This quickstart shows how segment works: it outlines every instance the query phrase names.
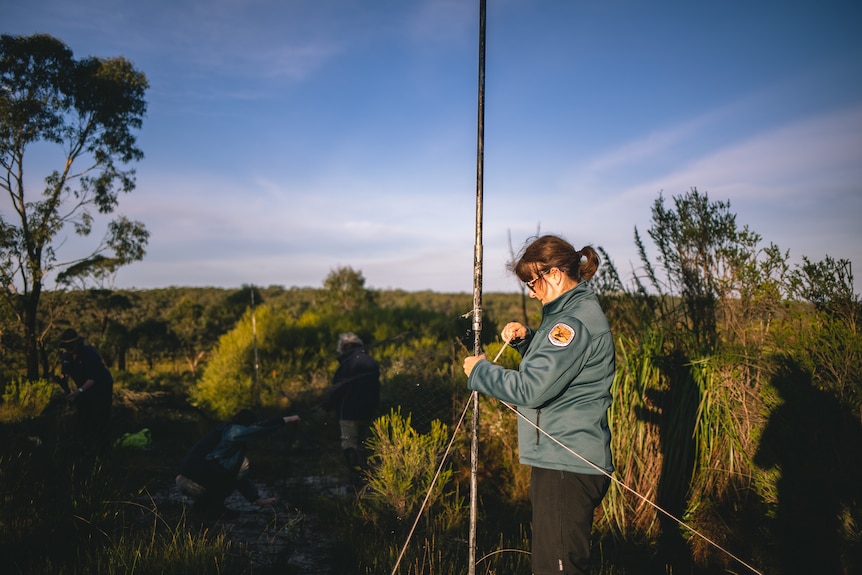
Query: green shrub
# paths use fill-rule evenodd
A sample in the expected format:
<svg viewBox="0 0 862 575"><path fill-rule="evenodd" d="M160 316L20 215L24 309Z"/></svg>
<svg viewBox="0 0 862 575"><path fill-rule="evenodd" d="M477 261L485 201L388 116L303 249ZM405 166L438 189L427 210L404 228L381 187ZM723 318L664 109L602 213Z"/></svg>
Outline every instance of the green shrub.
<svg viewBox="0 0 862 575"><path fill-rule="evenodd" d="M250 314L237 324L234 329L221 337L211 359L207 364L200 382L191 391L191 399L193 404L210 412L222 419L228 419L240 409L255 405L257 401L255 394L255 340L260 348L265 346L280 318L269 306L260 306L255 311L255 325L253 327Z"/></svg>
<svg viewBox="0 0 862 575"><path fill-rule="evenodd" d="M21 377L7 383L3 391L2 400L2 406L0 406L0 422L9 423L30 419L39 416L49 404L52 396L60 389L56 385L45 380L39 380L31 382Z"/></svg>
<svg viewBox="0 0 862 575"><path fill-rule="evenodd" d="M433 421L428 434L420 434L412 427L410 415L403 417L398 409L378 418L373 424L371 437L366 441L370 451L368 481L369 496L361 501L366 519L383 528L389 519L408 523L418 513L423 502L427 496L425 516L443 518L460 507L460 498L446 488L453 476L451 466L444 465L437 476L437 472L449 441L447 426L438 420ZM441 507L434 513L427 513L428 509L436 504Z"/></svg>

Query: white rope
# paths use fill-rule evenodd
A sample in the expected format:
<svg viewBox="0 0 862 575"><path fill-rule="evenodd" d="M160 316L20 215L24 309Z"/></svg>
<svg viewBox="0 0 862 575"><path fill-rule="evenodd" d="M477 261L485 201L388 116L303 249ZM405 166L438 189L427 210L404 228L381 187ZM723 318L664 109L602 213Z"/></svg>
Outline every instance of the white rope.
<svg viewBox="0 0 862 575"><path fill-rule="evenodd" d="M499 351L493 360L492 363L496 364L497 360L498 360L509 343L509 341L505 341L504 343L501 347Z"/></svg>

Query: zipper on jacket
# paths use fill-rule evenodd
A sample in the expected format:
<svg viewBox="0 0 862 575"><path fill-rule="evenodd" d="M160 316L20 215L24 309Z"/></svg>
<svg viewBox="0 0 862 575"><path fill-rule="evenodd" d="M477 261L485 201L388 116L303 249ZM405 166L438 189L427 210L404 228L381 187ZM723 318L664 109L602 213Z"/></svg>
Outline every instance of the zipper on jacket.
<svg viewBox="0 0 862 575"><path fill-rule="evenodd" d="M541 409L537 409L536 412L536 445L540 444L539 443L540 437L540 419Z"/></svg>

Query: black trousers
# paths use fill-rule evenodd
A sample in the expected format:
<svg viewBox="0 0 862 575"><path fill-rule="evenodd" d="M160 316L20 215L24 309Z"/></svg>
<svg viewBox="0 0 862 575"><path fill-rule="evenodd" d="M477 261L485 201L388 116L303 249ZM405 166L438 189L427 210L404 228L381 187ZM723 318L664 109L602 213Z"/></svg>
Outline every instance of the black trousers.
<svg viewBox="0 0 862 575"><path fill-rule="evenodd" d="M603 475L591 475L532 467L530 491L532 506L532 570L534 575L577 575L588 574L590 570L590 538L594 512L608 490L610 478Z"/></svg>
<svg viewBox="0 0 862 575"><path fill-rule="evenodd" d="M87 392L91 395L79 396L76 400L78 438L85 450L95 453L106 454L111 448L110 423L112 404L112 393L100 390Z"/></svg>

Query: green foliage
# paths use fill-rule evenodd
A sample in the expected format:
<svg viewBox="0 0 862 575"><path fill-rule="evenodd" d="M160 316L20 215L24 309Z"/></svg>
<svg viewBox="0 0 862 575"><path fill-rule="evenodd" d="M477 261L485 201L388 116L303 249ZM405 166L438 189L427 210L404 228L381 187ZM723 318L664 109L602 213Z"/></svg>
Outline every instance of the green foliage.
<svg viewBox="0 0 862 575"><path fill-rule="evenodd" d="M481 440L482 461L479 467L480 482L483 486L484 497L489 500L498 500L505 506L520 507L529 501L530 467L519 463L518 432L518 415L500 401L479 393L479 436ZM486 349L486 356L490 362L499 355L495 363L509 369L517 369L520 362L520 355L513 347L500 343L490 343ZM469 460L469 446L463 445L462 460Z"/></svg>
<svg viewBox="0 0 862 575"><path fill-rule="evenodd" d="M250 311L244 319L231 331L220 338L212 358L207 364L200 382L192 389L191 398L193 404L210 412L221 419L228 419L240 409L258 405L259 391L256 386L256 380L254 356L255 345L268 349L277 336L278 329L284 326L282 316L267 306L257 307L253 315Z"/></svg>
<svg viewBox="0 0 862 575"><path fill-rule="evenodd" d="M53 383L43 380L29 381L20 377L9 382L4 386L0 408L0 421L7 423L35 418L44 411L59 388Z"/></svg>
<svg viewBox="0 0 862 575"><path fill-rule="evenodd" d="M852 267L848 260L835 260L827 256L823 261L813 262L803 257L803 264L790 272L789 291L792 297L805 302L814 309L812 314L808 308L791 310L788 325L776 335L777 348L790 353L811 372L817 385L829 391L856 412L862 414L862 372L859 368L862 363L862 336L858 328L858 321L862 308L859 294L854 293Z"/></svg>
<svg viewBox="0 0 862 575"><path fill-rule="evenodd" d="M424 503L425 507L424 517L432 517L442 528L453 527L452 522L456 522L462 502L456 492L446 491L453 476L452 468L441 460L449 442L447 425L434 420L428 433L420 434L412 427L410 415L402 416L400 410L392 410L389 414L379 417L373 424L371 437L366 441L369 451L368 496L362 500L361 505L366 519L381 529L399 524L410 525Z"/></svg>
<svg viewBox="0 0 862 575"><path fill-rule="evenodd" d="M365 280L361 272L348 267L339 267L331 271L324 281L321 296L321 305L343 312L349 312L356 309L375 305L374 292L364 289Z"/></svg>
<svg viewBox="0 0 862 575"><path fill-rule="evenodd" d="M661 296L678 296L679 300L662 298L662 315L671 320L670 326L684 328L690 339L691 350L701 353L714 349L718 341L717 312L718 304L736 288L741 265L756 257L760 236L750 231L746 226L741 229L737 227L735 214L730 213L730 202L710 202L708 195L693 188L688 193L673 198L674 209L666 209L662 195L654 202L652 210L652 225L648 232L658 249L658 261L665 273L661 277L646 257L646 251L635 229L639 252L652 288ZM679 307L671 304L679 302Z"/></svg>
<svg viewBox="0 0 862 575"><path fill-rule="evenodd" d="M142 354L149 368L153 369L157 361L165 357L165 350L171 350L177 348L177 338L166 321L154 318L145 320L130 331L129 336L134 345Z"/></svg>
<svg viewBox="0 0 862 575"><path fill-rule="evenodd" d="M740 528L737 496L748 489L757 472L750 461L757 446L749 431L760 423L756 388L751 388L754 378L729 365L722 365L718 359L691 361L677 355L664 356L660 331L646 332L640 342L626 338L618 338L617 349L620 359L612 391L613 403L609 411L617 482L613 482L602 504L602 514L596 526L624 538L648 538L670 528L665 516L634 493L639 494L703 532L722 531L729 525ZM690 545L700 555L709 555L713 550L700 538L692 537Z"/></svg>
<svg viewBox="0 0 862 575"><path fill-rule="evenodd" d="M803 264L790 273L789 288L791 296L814 304L819 310L839 318L853 328L860 312L860 304L859 295L854 292L852 265L849 260L838 260L827 256L823 261L813 263L808 257L803 257Z"/></svg>
<svg viewBox="0 0 862 575"><path fill-rule="evenodd" d="M785 306L784 301L788 290L789 252L782 252L774 243L757 252L737 252L735 275L732 283L728 282L728 294L721 302L719 318L725 347L741 349L743 353L750 353L760 349L767 343L773 324L783 313Z"/></svg>
<svg viewBox="0 0 862 575"><path fill-rule="evenodd" d="M695 420L693 439L694 452L692 477L687 486L686 520L697 528L724 538L749 531L748 510L741 512L745 506L745 500L740 494L750 492L760 473L753 462L757 444L750 431L761 425L759 389L759 378L734 365L722 364L718 357L691 362L690 369L692 382L696 385L699 398ZM690 544L694 555L701 558L710 557L719 561L723 560L713 547L700 538L692 538Z"/></svg>
<svg viewBox="0 0 862 575"><path fill-rule="evenodd" d="M60 465L56 470L65 482L50 486L65 493L71 491L66 507L52 509L51 503L60 493L41 491L17 517L19 510L5 507L1 531L7 544L17 540L29 548L37 538L40 549L29 549L30 557L17 548L12 569L17 561L26 566L26 573L98 573L113 574L208 573L214 574L230 572L229 544L224 533L197 529L183 517L169 521L155 509L145 509L135 503L118 499L116 480L118 476L97 463L94 467L78 466L67 469ZM55 533L38 531L49 516ZM16 493L16 502L29 491L19 489ZM51 542L46 552L45 541Z"/></svg>
<svg viewBox="0 0 862 575"><path fill-rule="evenodd" d="M517 432L518 416L501 402L487 396L479 394L480 415L479 419L482 461L478 470L480 482L483 486L484 497L488 500L498 500L508 507L518 508L529 502L529 489L531 470L529 466L520 464ZM469 460L468 448L464 445L463 459Z"/></svg>
<svg viewBox="0 0 862 575"><path fill-rule="evenodd" d="M427 405L441 406L439 411L425 411L419 419L445 418L450 405L451 370L451 339L458 330L451 318L432 310L409 307L358 307L349 312L325 306L308 308L298 315L283 309L266 305L258 307L254 315L249 311L233 330L222 336L204 368L203 375L190 394L195 404L221 417L228 416L241 406L253 405L285 407L286 403L315 394L322 396L336 365L335 345L339 333L353 331L361 337L380 364L387 384L383 389L384 402L405 400L409 410L411 400L402 391L428 390L423 398ZM259 374L254 371L255 343L258 352Z"/></svg>
<svg viewBox="0 0 862 575"><path fill-rule="evenodd" d="M663 348L659 333L647 333L641 342L625 338L618 338L617 347L619 360L612 389L613 402L608 412L608 418L612 433L612 451L614 455L615 475L619 482L612 482L608 492L602 503L602 515L597 523L600 529L616 533L622 537L629 537L638 533L653 534L657 526L655 511L634 494L622 487L620 483L628 487L652 501L656 495L656 479L661 473L661 459L650 455L660 453L660 438L654 423L654 405L650 398L649 390L659 389L661 385L661 372L653 357Z"/></svg>

